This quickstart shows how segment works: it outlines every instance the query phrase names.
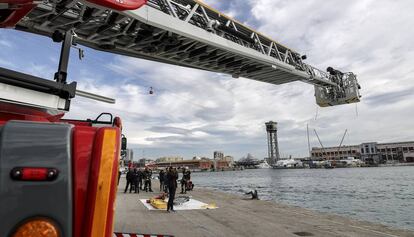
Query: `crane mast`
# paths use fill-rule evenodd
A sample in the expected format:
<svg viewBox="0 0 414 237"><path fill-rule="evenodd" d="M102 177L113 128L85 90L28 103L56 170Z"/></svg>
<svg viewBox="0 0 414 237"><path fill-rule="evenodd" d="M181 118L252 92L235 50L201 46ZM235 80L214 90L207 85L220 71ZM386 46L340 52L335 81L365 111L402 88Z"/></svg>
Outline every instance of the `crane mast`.
<svg viewBox="0 0 414 237"><path fill-rule="evenodd" d="M38 3L29 13L16 24L16 29L43 35L50 36L56 31L65 31L73 30L76 34L75 42L98 50L170 64L227 74L237 78L241 77L278 85L295 81L301 81L315 86L315 95L317 104L323 107L360 102L359 85L355 74L351 72L344 73L331 67L326 72L316 68L304 62L307 57L271 39L197 0L148 0L145 5L134 10L117 10L97 4L98 0L83 1L73 0L50 0Z"/></svg>

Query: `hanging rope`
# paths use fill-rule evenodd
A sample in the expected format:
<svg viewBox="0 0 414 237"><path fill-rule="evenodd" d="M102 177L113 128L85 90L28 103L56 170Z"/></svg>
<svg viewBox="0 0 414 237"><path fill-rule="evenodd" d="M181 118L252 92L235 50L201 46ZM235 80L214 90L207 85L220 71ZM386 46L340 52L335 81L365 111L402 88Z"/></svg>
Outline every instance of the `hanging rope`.
<svg viewBox="0 0 414 237"><path fill-rule="evenodd" d="M316 108L315 117L314 119L316 122L318 118L319 108L317 105Z"/></svg>
<svg viewBox="0 0 414 237"><path fill-rule="evenodd" d="M356 104L355 102L355 106L356 118L358 118L359 117L358 106L357 102Z"/></svg>

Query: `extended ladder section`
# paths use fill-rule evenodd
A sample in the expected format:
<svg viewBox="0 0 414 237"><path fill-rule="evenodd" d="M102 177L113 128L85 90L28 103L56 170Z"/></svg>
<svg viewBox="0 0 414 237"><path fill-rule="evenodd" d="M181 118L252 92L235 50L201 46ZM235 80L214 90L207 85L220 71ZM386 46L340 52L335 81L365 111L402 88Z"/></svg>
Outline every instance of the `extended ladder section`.
<svg viewBox="0 0 414 237"><path fill-rule="evenodd" d="M61 51L58 70L55 74L55 81L45 79L7 69L0 67L0 106L5 106L5 103L9 104L20 105L33 108L39 108L50 114L57 114L69 111L71 99L75 97L75 95L108 103L115 103L115 100L104 96L94 94L76 89L78 83L74 82L68 84L66 81L70 49L73 45L73 40L74 34L71 30L64 33L57 31L52 35L55 42L62 42L62 49Z"/></svg>
<svg viewBox="0 0 414 237"><path fill-rule="evenodd" d="M76 89L76 82L72 82L71 84L60 84L53 81L14 71L3 68L0 67L0 89L1 93L0 102L23 105L27 106L41 108L50 111L52 110L57 111L69 111L71 98L75 97Z"/></svg>
<svg viewBox="0 0 414 237"><path fill-rule="evenodd" d="M321 106L330 106L342 104L360 102L359 87L356 77L353 73L343 73L337 70L330 68L329 72L325 72L303 62L306 57L295 51L290 49L198 1L190 0L150 0L143 6L135 10L118 11L83 1L62 0L64 1L44 1L36 6L25 18L18 22L16 28L25 31L50 36L57 30L65 31L72 30L77 34L76 42L96 49L118 54L171 64L217 72L231 75L236 78L242 77L278 85L295 81L301 81L315 85L315 94L317 103Z"/></svg>

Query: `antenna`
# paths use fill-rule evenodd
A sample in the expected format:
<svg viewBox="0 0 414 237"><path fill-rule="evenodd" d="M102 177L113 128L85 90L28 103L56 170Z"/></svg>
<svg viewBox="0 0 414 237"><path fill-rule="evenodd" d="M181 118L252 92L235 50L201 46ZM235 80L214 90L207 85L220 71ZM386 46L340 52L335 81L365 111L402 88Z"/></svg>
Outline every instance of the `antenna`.
<svg viewBox="0 0 414 237"><path fill-rule="evenodd" d="M310 141L309 134L309 127L307 123L307 136L308 148L309 158L313 157L311 155Z"/></svg>

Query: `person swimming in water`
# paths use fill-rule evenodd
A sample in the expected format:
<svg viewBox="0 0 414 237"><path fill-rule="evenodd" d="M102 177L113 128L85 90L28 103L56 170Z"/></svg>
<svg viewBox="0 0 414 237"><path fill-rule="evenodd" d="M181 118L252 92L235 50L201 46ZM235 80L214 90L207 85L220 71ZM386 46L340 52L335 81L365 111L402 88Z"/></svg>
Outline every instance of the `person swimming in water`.
<svg viewBox="0 0 414 237"><path fill-rule="evenodd" d="M257 190L253 190L255 191L251 191L247 193L244 194L247 195L252 195L252 198L250 199L255 200L259 200L258 195L258 194Z"/></svg>

